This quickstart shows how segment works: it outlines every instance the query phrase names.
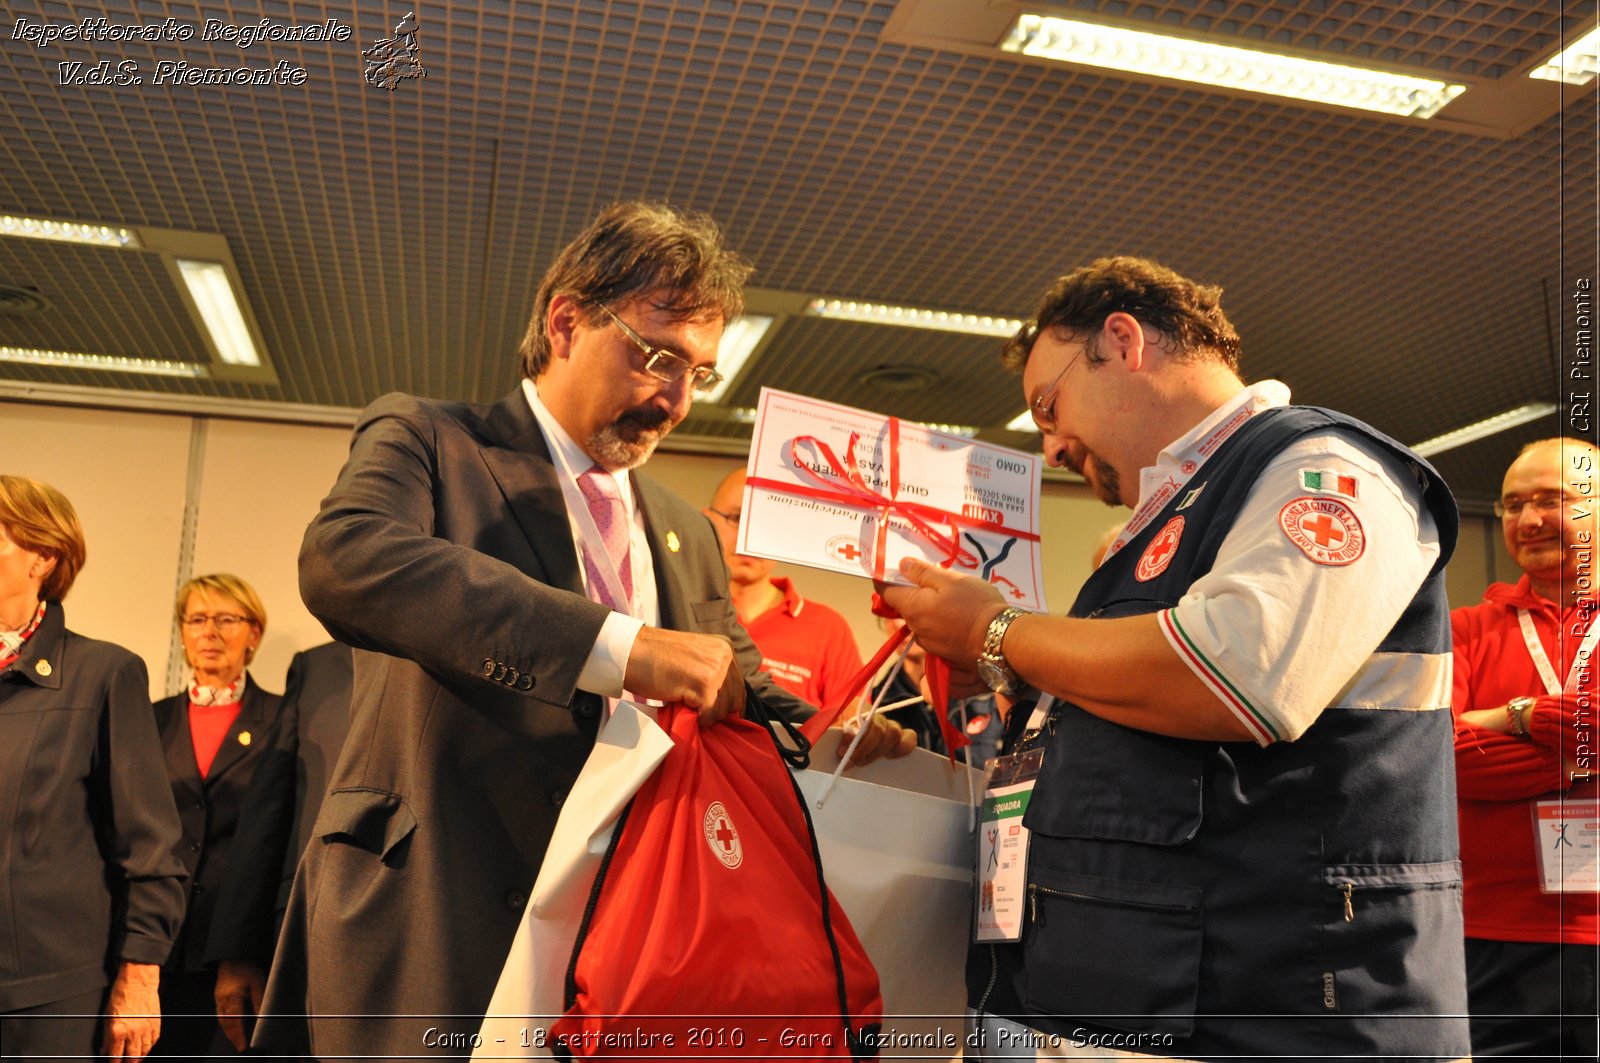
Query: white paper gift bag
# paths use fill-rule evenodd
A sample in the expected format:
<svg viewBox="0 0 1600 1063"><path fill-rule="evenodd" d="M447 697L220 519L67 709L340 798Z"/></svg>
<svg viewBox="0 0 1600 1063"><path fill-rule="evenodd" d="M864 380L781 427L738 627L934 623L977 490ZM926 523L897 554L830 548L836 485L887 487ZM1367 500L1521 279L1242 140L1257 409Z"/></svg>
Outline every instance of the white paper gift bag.
<svg viewBox="0 0 1600 1063"><path fill-rule="evenodd" d="M563 1010L564 979L584 909L619 813L673 747L672 739L657 725L650 711L623 700L602 724L596 742L563 806L550 844L474 1046L473 1059L550 1058L544 1031Z"/></svg>
<svg viewBox="0 0 1600 1063"><path fill-rule="evenodd" d="M973 915L974 824L969 785L981 789L981 773L919 748L903 758L850 767L830 785L841 731L827 730L813 751L810 769L797 773L814 822L827 881L878 971L885 1011L883 1057L958 1058L965 1005L964 969Z"/></svg>

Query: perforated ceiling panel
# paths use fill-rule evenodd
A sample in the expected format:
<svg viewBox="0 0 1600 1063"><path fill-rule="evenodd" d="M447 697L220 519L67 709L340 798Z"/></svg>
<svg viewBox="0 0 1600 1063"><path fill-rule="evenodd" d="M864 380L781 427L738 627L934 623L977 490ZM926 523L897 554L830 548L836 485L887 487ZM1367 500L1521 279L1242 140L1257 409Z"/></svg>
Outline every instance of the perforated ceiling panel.
<svg viewBox="0 0 1600 1063"><path fill-rule="evenodd" d="M1518 137L1495 139L1391 120L885 40L896 4L841 0L437 3L418 7L419 58L427 74L388 91L366 83L360 49L390 35L404 8L385 3L16 3L0 39L0 212L218 233L227 239L280 382L248 385L0 365L0 378L356 408L389 389L492 401L516 382L516 351L539 278L554 252L604 204L624 196L663 199L712 213L757 265L760 287L1021 317L1053 276L1101 253L1143 253L1225 287L1252 377L1283 376L1304 400L1336 405L1411 442L1550 392L1567 276L1593 266L1594 93ZM1077 0L1064 7L1133 24L1473 78L1516 77L1594 13L1589 2ZM748 404L761 382L880 408L913 419L982 425L993 434L1022 407L1016 380L996 367L992 340L791 318L781 323L731 401ZM167 279L125 254L33 248L0 236L0 284L39 287L55 306L45 314L0 318L0 344L42 344L198 358ZM198 29L189 41L37 44L12 34L16 18L60 26L92 16L148 25L169 18ZM200 41L206 18L241 27L265 18L301 26L333 18L352 31L347 42ZM305 71L302 85L156 85L159 63ZM135 62L141 85L62 84L61 63ZM877 365L922 367L939 382L925 391L875 392L859 374ZM1492 495L1504 461L1460 455L1451 467L1466 494ZM682 428L725 440L748 430L711 412Z"/></svg>

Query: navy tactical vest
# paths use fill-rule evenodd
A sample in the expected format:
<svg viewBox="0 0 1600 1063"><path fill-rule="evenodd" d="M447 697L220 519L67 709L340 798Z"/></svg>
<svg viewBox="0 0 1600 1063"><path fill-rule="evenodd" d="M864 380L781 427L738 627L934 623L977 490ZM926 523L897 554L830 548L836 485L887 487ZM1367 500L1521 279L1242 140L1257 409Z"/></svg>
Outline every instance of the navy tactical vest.
<svg viewBox="0 0 1600 1063"><path fill-rule="evenodd" d="M969 968L970 1004L1067 1039L1101 1033L1100 1042L1165 1056L1468 1056L1468 1041L1448 667L1451 642L1443 573L1459 528L1454 501L1438 474L1419 457L1357 420L1316 408L1284 407L1258 413L1238 429L1144 528L1088 579L1069 615L1082 617L1142 615L1172 607L1211 566L1259 474L1298 437L1331 429L1374 445L1414 474L1440 534L1440 559L1366 666L1301 737L1268 745L1181 740L1124 728L1069 705L1061 705L1024 824L1033 832L1028 871L1031 916L1020 945L975 946ZM1145 581L1135 577L1140 557L1181 506L1184 530L1165 570Z"/></svg>

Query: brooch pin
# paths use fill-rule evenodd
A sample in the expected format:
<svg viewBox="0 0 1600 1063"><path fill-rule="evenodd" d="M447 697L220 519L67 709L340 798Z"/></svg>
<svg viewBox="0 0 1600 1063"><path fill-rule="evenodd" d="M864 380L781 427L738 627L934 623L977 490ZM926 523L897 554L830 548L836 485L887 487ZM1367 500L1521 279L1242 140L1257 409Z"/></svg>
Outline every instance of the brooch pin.
<svg viewBox="0 0 1600 1063"><path fill-rule="evenodd" d="M238 741L240 745L248 747L253 740L250 731L241 731L238 737Z"/></svg>
<svg viewBox="0 0 1600 1063"><path fill-rule="evenodd" d="M681 544L680 539L675 531L668 531L665 538L667 546L670 552L677 553L681 550Z"/></svg>
<svg viewBox="0 0 1600 1063"><path fill-rule="evenodd" d="M43 677L47 677L51 675L53 669L48 660L41 659L35 663L35 670L37 674Z"/></svg>

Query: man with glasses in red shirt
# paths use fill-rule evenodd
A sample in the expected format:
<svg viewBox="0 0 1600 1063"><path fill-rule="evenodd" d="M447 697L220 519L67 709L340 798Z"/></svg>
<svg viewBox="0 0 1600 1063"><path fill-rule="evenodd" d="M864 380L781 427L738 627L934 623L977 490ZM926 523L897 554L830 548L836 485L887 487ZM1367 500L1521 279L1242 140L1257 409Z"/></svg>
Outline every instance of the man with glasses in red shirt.
<svg viewBox="0 0 1600 1063"><path fill-rule="evenodd" d="M1551 438L1529 444L1510 465L1496 507L1508 552L1523 574L1516 584L1493 583L1481 603L1452 613L1457 772L1471 1037L1474 1056L1595 1058L1596 1054L1597 953L1600 949L1600 896L1579 875L1578 844L1560 833L1574 802L1595 801L1596 691L1594 648L1596 633L1596 446L1578 438Z"/></svg>

